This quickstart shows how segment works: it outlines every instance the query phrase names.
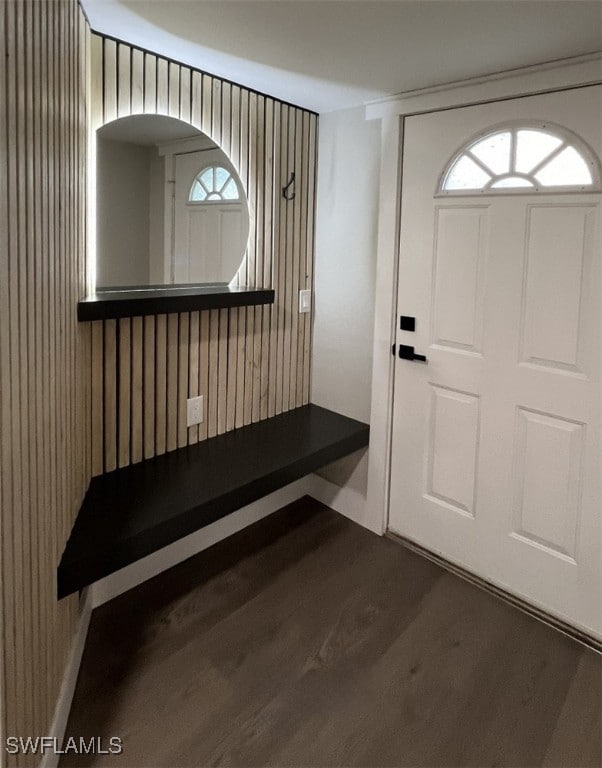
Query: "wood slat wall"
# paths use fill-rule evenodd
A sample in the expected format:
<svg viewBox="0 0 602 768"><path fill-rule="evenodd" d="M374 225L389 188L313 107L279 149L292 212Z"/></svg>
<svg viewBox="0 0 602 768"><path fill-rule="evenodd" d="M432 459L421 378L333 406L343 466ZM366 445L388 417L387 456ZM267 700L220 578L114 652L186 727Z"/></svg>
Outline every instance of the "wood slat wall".
<svg viewBox="0 0 602 768"><path fill-rule="evenodd" d="M312 286L315 172L317 117L313 114L114 41L91 34L75 0L24 0L0 3L0 104L5 105L0 118L0 400L0 732L5 735L47 735L78 620L77 598L56 601L56 568L91 475L134 462L285 411L308 402L311 343L310 315L297 315L297 289ZM77 324L75 303L86 293L87 129L119 116L142 112L163 113L189 120L223 146L239 170L252 210L250 246L239 277L240 283L276 288L276 304L269 306ZM205 420L200 426L186 429L183 406L187 396L205 394ZM9 757L0 748L0 761L24 767L39 763L39 755ZM295 200L286 204L279 192L293 170L297 179ZM88 96L88 65L99 90Z"/></svg>
<svg viewBox="0 0 602 768"><path fill-rule="evenodd" d="M90 32L75 0L0 2L0 239L0 643L0 729L3 735L31 736L48 734L78 616L78 598L56 601L56 568L90 477L90 329L76 322L76 304L85 289L87 115L86 110L86 58ZM35 765L41 757L8 757L1 742L0 763Z"/></svg>
<svg viewBox="0 0 602 768"><path fill-rule="evenodd" d="M109 38L92 35L92 69L97 89L92 92L92 125L96 128L118 117L142 113L163 114L191 122L221 146L237 168L247 193L251 215L249 247L237 278L241 285L276 288L275 305L95 322L92 329L92 465L94 474L110 471L306 404L309 400L311 340L310 314L298 314L298 290L312 287L317 115ZM204 394L205 418L201 425L186 429L186 398ZM285 202L281 191L294 171L296 176L294 201Z"/></svg>

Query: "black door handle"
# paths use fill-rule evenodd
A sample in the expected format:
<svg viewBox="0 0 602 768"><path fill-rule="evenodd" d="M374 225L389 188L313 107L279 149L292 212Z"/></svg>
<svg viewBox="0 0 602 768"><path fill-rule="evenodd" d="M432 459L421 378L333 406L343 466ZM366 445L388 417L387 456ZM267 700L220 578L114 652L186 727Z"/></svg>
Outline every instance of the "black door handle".
<svg viewBox="0 0 602 768"><path fill-rule="evenodd" d="M414 346L404 345L399 344L399 358L402 359L427 363L427 357L424 355L416 354Z"/></svg>

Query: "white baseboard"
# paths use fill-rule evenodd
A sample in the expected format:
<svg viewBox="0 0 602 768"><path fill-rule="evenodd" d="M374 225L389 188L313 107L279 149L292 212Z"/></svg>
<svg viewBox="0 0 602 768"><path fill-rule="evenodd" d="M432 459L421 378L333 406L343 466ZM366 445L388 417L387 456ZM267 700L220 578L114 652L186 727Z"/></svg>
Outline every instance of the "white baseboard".
<svg viewBox="0 0 602 768"><path fill-rule="evenodd" d="M366 497L359 492L351 488L339 486L316 474L309 475L310 486L307 493L317 500L336 511L375 533L382 535L380 521L371 519L367 506Z"/></svg>
<svg viewBox="0 0 602 768"><path fill-rule="evenodd" d="M78 626L67 665L65 671L55 710L54 716L50 731L47 735L54 738L57 745L62 745L77 681L80 666L84 650L92 609L92 597L90 588L86 588L82 593L80 604L80 614ZM57 768L61 756L50 751L45 751L40 764L40 768Z"/></svg>
<svg viewBox="0 0 602 768"><path fill-rule="evenodd" d="M92 597L92 607L95 608L222 540L307 494L311 494L311 478L314 476L310 475L296 481L177 541L115 572L91 585Z"/></svg>

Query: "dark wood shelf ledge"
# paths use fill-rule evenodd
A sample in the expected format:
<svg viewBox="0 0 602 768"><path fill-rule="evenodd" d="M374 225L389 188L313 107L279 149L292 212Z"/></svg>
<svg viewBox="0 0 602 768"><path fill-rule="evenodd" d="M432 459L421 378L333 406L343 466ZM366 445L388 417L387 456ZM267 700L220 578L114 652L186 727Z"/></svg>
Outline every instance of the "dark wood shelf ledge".
<svg viewBox="0 0 602 768"><path fill-rule="evenodd" d="M200 310L269 304L274 302L275 292L271 289L240 287L230 287L226 285L192 285L183 287L154 287L126 290L101 291L78 302L77 315L80 322L149 315L184 312Z"/></svg>
<svg viewBox="0 0 602 768"><path fill-rule="evenodd" d="M311 404L294 410L146 461L93 478L64 551L57 573L57 592L61 598L90 584L286 485L340 458L368 445L369 427L365 424Z"/></svg>

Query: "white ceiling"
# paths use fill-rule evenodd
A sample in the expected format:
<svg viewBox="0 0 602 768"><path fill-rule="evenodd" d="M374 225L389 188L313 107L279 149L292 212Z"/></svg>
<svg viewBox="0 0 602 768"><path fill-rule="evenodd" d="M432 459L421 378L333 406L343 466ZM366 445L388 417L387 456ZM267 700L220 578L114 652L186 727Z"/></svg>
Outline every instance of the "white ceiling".
<svg viewBox="0 0 602 768"><path fill-rule="evenodd" d="M354 106L383 96L539 63L602 50L602 1L596 0L147 0L81 0L93 29L321 113Z"/></svg>

